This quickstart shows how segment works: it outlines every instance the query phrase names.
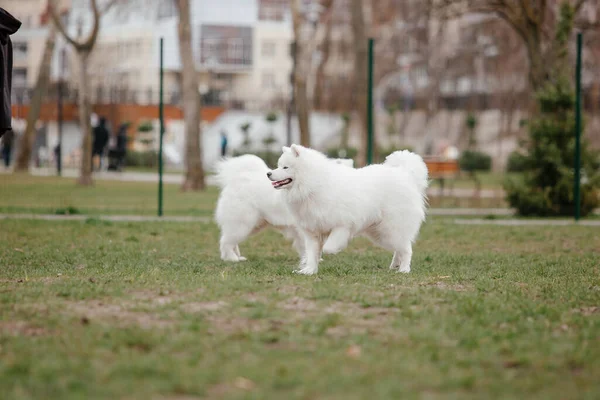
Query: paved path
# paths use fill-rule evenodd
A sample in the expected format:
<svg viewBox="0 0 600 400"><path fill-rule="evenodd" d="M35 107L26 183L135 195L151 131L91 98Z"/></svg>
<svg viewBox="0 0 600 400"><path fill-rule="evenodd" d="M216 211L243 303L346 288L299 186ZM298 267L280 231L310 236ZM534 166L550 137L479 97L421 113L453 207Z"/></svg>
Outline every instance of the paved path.
<svg viewBox="0 0 600 400"><path fill-rule="evenodd" d="M0 214L0 220L7 219L26 219L35 220L58 221L75 221L98 220L116 222L192 222L207 223L213 220L209 217L175 216L165 216L161 217L153 216L125 215L101 215L97 216L79 215L64 215L42 214Z"/></svg>
<svg viewBox="0 0 600 400"><path fill-rule="evenodd" d="M508 226L567 226L571 225L588 226L595 226L600 227L600 220L582 220L578 222L574 221L574 219L566 220L568 219L501 219L497 220L485 219L455 219L453 223L463 225L485 225Z"/></svg>
<svg viewBox="0 0 600 400"><path fill-rule="evenodd" d="M27 214L0 214L0 220L7 219L20 219L54 221L85 221L89 219L95 219L104 221L119 222L179 222L208 223L212 221L212 217L170 216L157 217L153 216L119 215L86 216L84 215L61 215ZM584 220L577 222L571 219L497 219L468 218L460 219L453 219L453 223L461 225L485 225L508 226L567 226L571 225L588 226L596 226L600 227L600 220ZM430 214L441 215L460 215L457 209L434 209L435 213L430 212ZM441 212L451 210L451 213L444 214ZM487 211L486 215L494 215Z"/></svg>
<svg viewBox="0 0 600 400"><path fill-rule="evenodd" d="M123 181L132 182L158 182L158 174L147 172L121 172L103 171L94 173L94 179L99 180ZM465 188L453 188L452 190L446 189L444 194L449 197L471 198L474 194L474 190ZM183 175L179 173L165 173L162 181L166 184L181 184L183 181ZM482 189L479 194L479 198L503 198L504 194L503 190ZM56 176L56 170L47 168L37 168L31 170L31 174L37 176ZM64 169L61 175L66 178L77 178L79 175L79 171L75 169ZM439 187L428 188L428 195L432 197L438 197L440 193ZM214 176L208 175L206 181L208 185L215 185L215 181ZM0 174L5 173L0 170Z"/></svg>

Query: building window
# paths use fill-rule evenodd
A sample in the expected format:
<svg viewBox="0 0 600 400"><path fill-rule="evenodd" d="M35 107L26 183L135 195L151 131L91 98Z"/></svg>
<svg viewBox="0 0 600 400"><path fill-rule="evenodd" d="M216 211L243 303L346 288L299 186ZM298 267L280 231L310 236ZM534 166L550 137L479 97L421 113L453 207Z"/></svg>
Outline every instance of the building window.
<svg viewBox="0 0 600 400"><path fill-rule="evenodd" d="M259 0L259 20L268 21L283 21L284 19L285 13L288 7L288 0Z"/></svg>
<svg viewBox="0 0 600 400"><path fill-rule="evenodd" d="M202 54L203 58L206 62L210 62L219 63L219 58L218 49L219 39L213 38L205 38L202 42Z"/></svg>
<svg viewBox="0 0 600 400"><path fill-rule="evenodd" d="M176 0L163 0L159 2L158 11L158 18L159 20L168 18L173 17L177 15L177 10L174 1Z"/></svg>
<svg viewBox="0 0 600 400"><path fill-rule="evenodd" d="M27 85L27 69L25 68L15 68L14 70L13 68L12 79L12 83L13 87L20 88L26 87Z"/></svg>
<svg viewBox="0 0 600 400"><path fill-rule="evenodd" d="M26 58L27 56L28 45L27 42L19 42L15 41L14 43L13 41L13 56L15 60L21 60Z"/></svg>
<svg viewBox="0 0 600 400"><path fill-rule="evenodd" d="M200 33L200 45L199 62L204 65L214 64L235 65L252 65L252 28L248 27L236 26L202 25Z"/></svg>
<svg viewBox="0 0 600 400"><path fill-rule="evenodd" d="M271 72L263 72L262 77L262 88L267 89L274 89L276 86L275 74Z"/></svg>
<svg viewBox="0 0 600 400"><path fill-rule="evenodd" d="M228 39L228 52L227 56L229 63L238 63L242 62L244 57L244 53L243 40L238 38Z"/></svg>
<svg viewBox="0 0 600 400"><path fill-rule="evenodd" d="M276 43L273 41L263 41L261 47L261 56L266 57L274 57L276 52Z"/></svg>

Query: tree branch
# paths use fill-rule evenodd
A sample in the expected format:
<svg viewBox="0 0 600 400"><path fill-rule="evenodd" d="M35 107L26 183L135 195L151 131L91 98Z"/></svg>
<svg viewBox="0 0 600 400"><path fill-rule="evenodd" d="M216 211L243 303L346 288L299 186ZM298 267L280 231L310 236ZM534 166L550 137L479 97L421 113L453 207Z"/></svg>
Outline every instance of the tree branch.
<svg viewBox="0 0 600 400"><path fill-rule="evenodd" d="M98 35L101 15L97 4L97 0L90 0L92 8L93 18L93 25L92 30L87 38L83 41L79 41L70 36L63 24L54 6L54 0L50 0L48 6L55 25L66 40L78 51L90 51L94 45ZM108 6L112 7L118 0L111 0Z"/></svg>
<svg viewBox="0 0 600 400"><path fill-rule="evenodd" d="M574 8L574 12L577 13L581 8L586 1L587 0L578 0L575 5Z"/></svg>
<svg viewBox="0 0 600 400"><path fill-rule="evenodd" d="M77 49L79 47L79 43L72 37L68 34L54 6L54 0L49 0L48 5L49 11L54 24L61 34L71 45Z"/></svg>
<svg viewBox="0 0 600 400"><path fill-rule="evenodd" d="M96 40L99 31L100 23L100 19L101 17L99 9L98 10L97 0L90 0L92 8L93 18L93 25L92 30L86 40L80 43L81 50L88 50L88 51L92 49Z"/></svg>
<svg viewBox="0 0 600 400"><path fill-rule="evenodd" d="M523 13L527 20L536 25L540 25L539 24L542 19L541 15L535 16L535 12L531 6L531 0L520 0L521 10L522 8Z"/></svg>
<svg viewBox="0 0 600 400"><path fill-rule="evenodd" d="M103 15L107 13L113 6L122 1L120 0L110 0L101 11L101 15Z"/></svg>

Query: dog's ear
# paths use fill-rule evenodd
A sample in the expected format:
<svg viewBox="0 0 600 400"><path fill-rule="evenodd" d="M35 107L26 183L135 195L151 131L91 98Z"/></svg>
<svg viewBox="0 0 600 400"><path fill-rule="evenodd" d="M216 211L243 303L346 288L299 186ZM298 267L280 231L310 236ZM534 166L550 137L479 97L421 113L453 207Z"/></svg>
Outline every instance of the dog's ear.
<svg viewBox="0 0 600 400"><path fill-rule="evenodd" d="M288 152L290 151L290 147L284 146L283 145L282 150L283 153Z"/></svg>
<svg viewBox="0 0 600 400"><path fill-rule="evenodd" d="M301 150L301 146L295 145L297 144L292 144L290 148L294 156L299 157L300 155Z"/></svg>

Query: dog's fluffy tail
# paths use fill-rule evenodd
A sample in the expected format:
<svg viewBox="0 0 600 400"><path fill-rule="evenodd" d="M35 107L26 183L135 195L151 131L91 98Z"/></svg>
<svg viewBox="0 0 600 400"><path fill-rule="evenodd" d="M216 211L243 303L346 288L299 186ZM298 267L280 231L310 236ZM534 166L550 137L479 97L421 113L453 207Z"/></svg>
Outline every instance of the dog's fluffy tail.
<svg viewBox="0 0 600 400"><path fill-rule="evenodd" d="M251 176L259 176L266 178L266 173L270 170L262 159L253 155L244 155L236 157L220 159L216 164L214 168L215 176L215 183L222 189L234 182L247 180Z"/></svg>
<svg viewBox="0 0 600 400"><path fill-rule="evenodd" d="M426 165L421 156L407 150L403 150L401 151L397 151L387 156L384 165L392 167L398 167L409 171L420 191L424 193L429 183L428 176L428 170Z"/></svg>

